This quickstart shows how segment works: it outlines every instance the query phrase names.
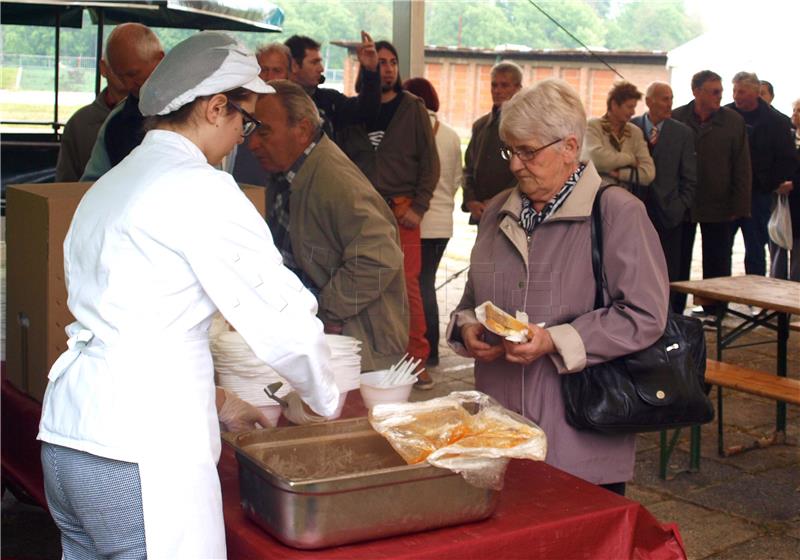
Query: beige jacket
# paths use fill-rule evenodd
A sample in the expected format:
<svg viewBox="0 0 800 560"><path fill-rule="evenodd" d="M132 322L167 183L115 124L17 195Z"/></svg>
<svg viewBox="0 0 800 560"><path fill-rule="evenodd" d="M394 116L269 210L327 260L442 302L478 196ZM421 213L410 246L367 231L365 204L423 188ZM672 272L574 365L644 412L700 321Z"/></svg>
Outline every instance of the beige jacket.
<svg viewBox="0 0 800 560"><path fill-rule="evenodd" d="M603 118L589 119L586 131L581 159L586 160L591 160L600 174L615 183L619 181L606 174L616 169L620 169L620 181L630 182L632 173L630 167L638 167L639 177L639 185L645 186L651 184L655 177L655 165L649 151L641 129L631 123L626 123L621 141L621 151L616 149L612 143L611 135L603 130Z"/></svg>

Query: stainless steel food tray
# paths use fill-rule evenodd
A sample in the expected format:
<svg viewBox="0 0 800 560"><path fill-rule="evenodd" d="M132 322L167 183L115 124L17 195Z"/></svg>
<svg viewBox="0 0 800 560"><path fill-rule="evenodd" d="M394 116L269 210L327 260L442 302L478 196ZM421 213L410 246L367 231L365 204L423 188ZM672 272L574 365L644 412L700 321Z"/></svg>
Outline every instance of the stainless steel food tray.
<svg viewBox="0 0 800 560"><path fill-rule="evenodd" d="M477 488L465 482L460 475L425 464L407 465L382 436L376 433L364 417L306 426L257 430L225 438L235 449L238 462L241 500L245 512L254 522L283 543L296 548L313 549L408 533L485 519L492 514L496 506L498 492Z"/></svg>

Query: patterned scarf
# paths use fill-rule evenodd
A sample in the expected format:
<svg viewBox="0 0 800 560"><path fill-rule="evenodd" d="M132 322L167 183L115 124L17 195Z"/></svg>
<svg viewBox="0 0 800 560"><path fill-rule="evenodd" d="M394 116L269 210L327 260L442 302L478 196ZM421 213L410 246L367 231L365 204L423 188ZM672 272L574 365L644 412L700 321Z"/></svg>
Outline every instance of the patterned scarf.
<svg viewBox="0 0 800 560"><path fill-rule="evenodd" d="M618 151L622 151L622 146L627 138L631 137L631 131L628 126L624 126L622 136L618 137L614 131L611 123L606 114L601 119L601 127L604 133L609 137L611 145Z"/></svg>
<svg viewBox="0 0 800 560"><path fill-rule="evenodd" d="M522 208L519 222L521 227L525 230L528 235L531 235L536 227L544 221L551 215L562 205L573 189L579 180L586 166L584 163L580 163L578 167L570 176L556 195L538 212L533 208L531 200L524 194L520 192L522 203Z"/></svg>
<svg viewBox="0 0 800 560"><path fill-rule="evenodd" d="M312 141L287 172L274 175L273 191L275 196L270 197L271 201L267 209L267 222L272 234L274 242L282 256L284 265L295 273L302 282L315 296L319 296L319 289L298 265L293 254L289 232L290 220L290 191L292 182L301 167L309 155L317 145L324 131L320 130Z"/></svg>

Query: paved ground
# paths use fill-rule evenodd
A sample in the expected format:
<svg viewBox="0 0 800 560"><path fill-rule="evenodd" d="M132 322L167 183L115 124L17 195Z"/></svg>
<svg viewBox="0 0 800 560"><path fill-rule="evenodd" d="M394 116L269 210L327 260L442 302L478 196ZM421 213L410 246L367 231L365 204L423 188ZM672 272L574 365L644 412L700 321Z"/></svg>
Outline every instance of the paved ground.
<svg viewBox="0 0 800 560"><path fill-rule="evenodd" d="M661 522L678 522L690 559L795 559L800 557L800 455L797 444L800 433L800 416L797 406L788 408L788 444L750 451L733 457L719 458L716 451L716 423L703 427L701 471L696 473L678 472L688 466L688 437L684 436L670 463L671 480L663 481L658 478L658 437L654 433L639 436L635 479L628 486L628 497L643 503ZM59 558L58 535L47 514L38 508L26 506L7 494L2 500L2 555L34 559ZM773 401L736 393L725 393L725 436L727 444L749 443L774 428L775 408ZM431 372L438 385L430 392L415 391L411 398L419 400L473 387L472 361L454 355L447 347L440 347L441 363ZM439 284L466 267L475 232L460 219L440 269ZM775 348L773 344L726 351L724 360L775 372ZM462 274L438 291L443 322L460 298L466 274ZM789 376L800 377L800 333L793 332L789 346ZM734 274L742 274L742 245L739 237L734 253ZM757 328L745 341L767 340L770 333ZM699 277L699 250L697 246L693 278ZM709 355L714 355L714 337L708 332Z"/></svg>

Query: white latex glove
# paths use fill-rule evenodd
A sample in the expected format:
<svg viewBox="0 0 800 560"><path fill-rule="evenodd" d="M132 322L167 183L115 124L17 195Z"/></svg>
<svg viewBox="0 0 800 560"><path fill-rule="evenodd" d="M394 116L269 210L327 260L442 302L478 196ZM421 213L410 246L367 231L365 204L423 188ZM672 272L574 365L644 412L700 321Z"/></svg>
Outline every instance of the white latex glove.
<svg viewBox="0 0 800 560"><path fill-rule="evenodd" d="M314 414L307 405L304 404L300 397L296 392L292 391L283 398L288 403L288 407L283 409L283 415L294 424L301 425L324 422L327 421L325 417Z"/></svg>
<svg viewBox="0 0 800 560"><path fill-rule="evenodd" d="M218 412L219 421L223 423L228 431L237 432L255 429L258 427L270 427L270 423L264 414L252 405L241 399L233 393L223 388L225 399Z"/></svg>

